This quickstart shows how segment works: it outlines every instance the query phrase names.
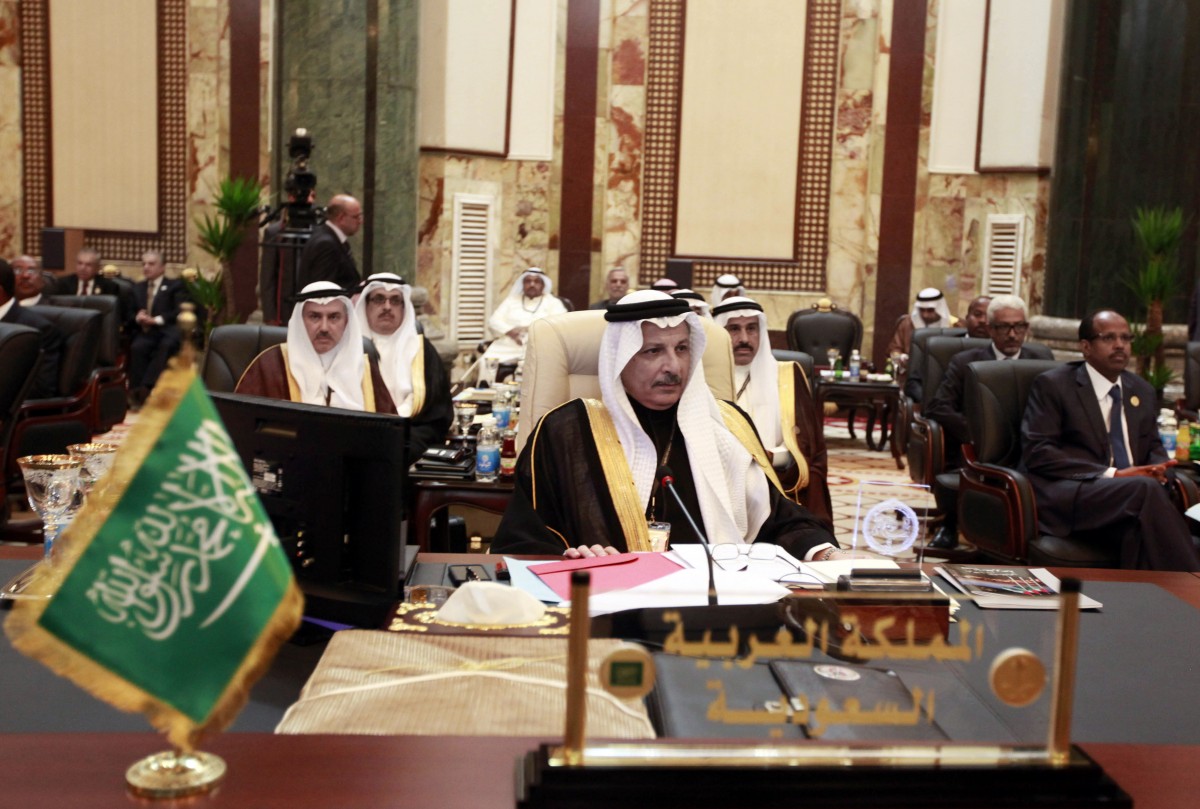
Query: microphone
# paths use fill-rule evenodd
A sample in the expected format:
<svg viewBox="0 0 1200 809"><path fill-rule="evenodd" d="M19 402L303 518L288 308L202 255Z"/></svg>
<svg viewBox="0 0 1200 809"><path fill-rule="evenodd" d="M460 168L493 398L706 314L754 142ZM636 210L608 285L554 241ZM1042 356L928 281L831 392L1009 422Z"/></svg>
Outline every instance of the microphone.
<svg viewBox="0 0 1200 809"><path fill-rule="evenodd" d="M657 476L663 489L669 491L694 532L700 539L705 551L709 577L708 586L708 606L717 606L718 602L715 584L714 563L711 551L711 546L707 538L697 525L674 486L674 479L672 470L667 465L661 465L657 471Z"/></svg>

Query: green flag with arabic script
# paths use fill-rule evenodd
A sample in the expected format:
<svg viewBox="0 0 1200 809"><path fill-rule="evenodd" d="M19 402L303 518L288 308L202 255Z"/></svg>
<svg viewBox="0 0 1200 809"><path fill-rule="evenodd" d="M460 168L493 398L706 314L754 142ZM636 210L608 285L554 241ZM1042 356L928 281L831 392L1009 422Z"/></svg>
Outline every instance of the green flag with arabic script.
<svg viewBox="0 0 1200 809"><path fill-rule="evenodd" d="M120 449L110 474L93 492L62 540L63 556L51 566L43 565L33 591L54 593L50 600L22 601L4 625L15 646L119 709L142 712L181 749L190 750L201 733L226 727L245 703L250 688L300 621L303 602L288 561L215 408L192 368L167 370Z"/></svg>

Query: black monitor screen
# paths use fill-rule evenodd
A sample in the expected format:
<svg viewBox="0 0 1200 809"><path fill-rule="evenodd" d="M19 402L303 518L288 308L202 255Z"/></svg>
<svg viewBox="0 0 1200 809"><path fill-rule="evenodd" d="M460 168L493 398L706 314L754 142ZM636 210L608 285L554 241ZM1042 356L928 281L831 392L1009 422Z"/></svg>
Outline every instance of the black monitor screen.
<svg viewBox="0 0 1200 809"><path fill-rule="evenodd" d="M395 416L368 413L234 394L211 395L290 560L306 598L306 615L364 626L379 626L401 591L408 420Z"/></svg>

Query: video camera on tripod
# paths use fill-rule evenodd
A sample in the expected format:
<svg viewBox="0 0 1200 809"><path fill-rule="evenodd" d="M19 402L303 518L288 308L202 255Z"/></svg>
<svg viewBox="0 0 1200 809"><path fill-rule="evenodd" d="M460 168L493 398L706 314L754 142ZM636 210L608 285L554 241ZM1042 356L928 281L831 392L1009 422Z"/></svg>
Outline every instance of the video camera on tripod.
<svg viewBox="0 0 1200 809"><path fill-rule="evenodd" d="M286 325L293 305L292 299L299 290L298 281L300 256L316 225L324 221L324 208L314 205L317 176L308 167L315 143L313 138L305 128L297 128L289 140L288 151L292 164L284 183L285 200L264 215L257 226L265 229L260 243L263 249L260 289L265 323Z"/></svg>

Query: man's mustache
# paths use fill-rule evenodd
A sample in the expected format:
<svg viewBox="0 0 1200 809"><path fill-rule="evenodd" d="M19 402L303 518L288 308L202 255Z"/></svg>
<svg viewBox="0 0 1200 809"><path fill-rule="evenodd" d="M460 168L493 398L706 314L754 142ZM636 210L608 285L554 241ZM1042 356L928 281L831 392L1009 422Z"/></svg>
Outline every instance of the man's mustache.
<svg viewBox="0 0 1200 809"><path fill-rule="evenodd" d="M754 347L750 343L746 342L739 342L734 346L734 350L739 350L744 348L747 349L751 349Z"/></svg>
<svg viewBox="0 0 1200 809"><path fill-rule="evenodd" d="M653 383L653 387L664 386L672 386L682 384L682 379L681 375L672 373L666 373Z"/></svg>

